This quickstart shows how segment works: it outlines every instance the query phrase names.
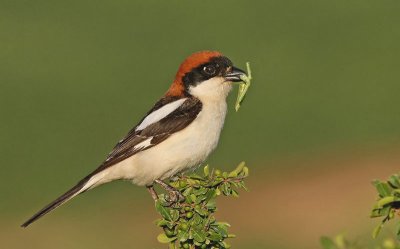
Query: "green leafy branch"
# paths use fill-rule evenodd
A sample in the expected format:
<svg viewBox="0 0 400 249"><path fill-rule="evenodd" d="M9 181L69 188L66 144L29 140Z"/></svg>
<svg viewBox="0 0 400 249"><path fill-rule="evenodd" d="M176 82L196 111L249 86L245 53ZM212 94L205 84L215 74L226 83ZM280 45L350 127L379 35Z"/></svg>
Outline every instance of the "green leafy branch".
<svg viewBox="0 0 400 249"><path fill-rule="evenodd" d="M324 236L320 238L320 243L323 249L362 249L362 248L358 243L347 240L343 234L339 234L333 238L331 238Z"/></svg>
<svg viewBox="0 0 400 249"><path fill-rule="evenodd" d="M162 218L157 220L155 224L163 229L163 233L159 234L157 238L159 242L168 244L170 249L180 248L203 249L207 248L211 249L218 248L230 248L225 239L235 237L235 235L228 233L229 224L225 222L218 222L214 215L217 210L215 199L220 195L239 197L237 190L242 188L245 189L244 179L248 176L249 170L242 161L232 172L222 172L219 170L210 170L208 166L204 166L203 175L199 175L194 173L188 176L181 175L175 179L170 180L169 185L173 187L184 196L184 201L171 204L167 195L161 193L155 204L156 209Z"/></svg>
<svg viewBox="0 0 400 249"><path fill-rule="evenodd" d="M370 217L373 218L379 217L383 217L379 225L374 229L373 234L373 238L377 237L385 223L390 220L394 219L396 213L400 207L400 176L396 174L390 177L387 181L383 181L377 180L373 181L373 185L374 185L378 193L378 197L373 207ZM396 233L399 240L400 238L400 228L399 226Z"/></svg>
<svg viewBox="0 0 400 249"><path fill-rule="evenodd" d="M374 230L372 234L372 238L376 238L385 224L390 220L394 219L400 208L400 176L397 174L393 174L387 181L375 180L372 182L376 189L378 196L375 202L370 215L371 218L382 218L380 223ZM347 240L343 235L338 235L333 238L325 237L321 237L321 245L323 249L359 249L372 248L372 246L361 245L360 243ZM375 249L400 249L400 243L390 238L386 238L373 247ZM400 222L396 232L397 240L400 240Z"/></svg>
<svg viewBox="0 0 400 249"><path fill-rule="evenodd" d="M351 241L346 238L343 234L339 234L333 238L330 238L325 236L321 237L320 242L323 249L364 249L368 248L381 249L400 249L400 245L395 241L393 239L387 238L380 242L378 246L367 246L363 245L357 241Z"/></svg>

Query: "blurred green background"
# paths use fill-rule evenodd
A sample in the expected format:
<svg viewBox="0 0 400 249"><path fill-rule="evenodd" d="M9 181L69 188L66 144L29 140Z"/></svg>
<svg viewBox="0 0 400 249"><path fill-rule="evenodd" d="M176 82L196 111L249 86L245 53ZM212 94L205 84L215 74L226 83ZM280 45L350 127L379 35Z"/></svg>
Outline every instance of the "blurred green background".
<svg viewBox="0 0 400 249"><path fill-rule="evenodd" d="M158 1L98 1L0 0L0 128L1 132L0 231L0 248L165 248L155 240L159 231L152 222L157 218L152 201L146 190L124 182L111 183L80 196L26 229L19 228L20 224L34 212L66 190L101 163L113 146L142 116L167 89L183 59L193 52L201 50L220 50L238 66L244 68L246 60L251 62L254 79L246 100L240 111L235 114L233 106L237 89L230 97L230 111L218 148L208 161L212 166L228 170L244 159L252 171L248 183L250 191L236 200L219 200L219 218L229 221L237 238L231 241L233 248L318 248L318 237L347 231L350 237L368 241L370 231L377 222L368 220L369 209L374 199L374 191L369 182L374 178L383 178L400 169L400 1L325 0L255 1L184 1L180 0Z"/></svg>

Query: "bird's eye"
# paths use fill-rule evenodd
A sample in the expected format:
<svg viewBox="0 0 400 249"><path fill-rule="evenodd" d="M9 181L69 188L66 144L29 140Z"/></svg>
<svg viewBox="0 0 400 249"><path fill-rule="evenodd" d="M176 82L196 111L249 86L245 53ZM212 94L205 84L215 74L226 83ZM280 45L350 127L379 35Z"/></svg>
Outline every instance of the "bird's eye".
<svg viewBox="0 0 400 249"><path fill-rule="evenodd" d="M207 65L209 66L205 66L203 69L204 72L208 75L215 75L216 71L216 67L212 65Z"/></svg>

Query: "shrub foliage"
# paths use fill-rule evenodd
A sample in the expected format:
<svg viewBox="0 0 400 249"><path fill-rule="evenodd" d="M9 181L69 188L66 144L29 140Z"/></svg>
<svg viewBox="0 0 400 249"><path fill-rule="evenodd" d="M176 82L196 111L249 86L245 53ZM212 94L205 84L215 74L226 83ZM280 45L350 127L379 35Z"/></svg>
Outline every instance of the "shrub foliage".
<svg viewBox="0 0 400 249"><path fill-rule="evenodd" d="M378 193L378 197L375 203L371 212L371 218L376 218L378 217L383 218L378 226L374 229L373 233L373 237L376 238L384 224L390 220L394 219L396 213L400 207L400 178L398 174L394 174L387 181L383 181L377 180L373 181L373 185L374 185ZM400 226L398 226L396 234L398 239L400 239Z"/></svg>
<svg viewBox="0 0 400 249"><path fill-rule="evenodd" d="M163 229L163 233L159 234L157 238L159 242L168 244L170 249L181 248L202 249L207 248L211 249L218 248L228 248L230 247L225 240L236 236L228 232L229 224L225 222L221 222L217 221L214 215L217 210L215 198L222 195L237 197L239 196L237 189L245 188L244 180L248 175L249 170L243 161L232 172L222 172L219 170L210 170L208 166L204 167L202 175L194 173L187 176L181 175L174 179L170 180L169 184L182 194L184 198L181 202L171 203L169 201L168 194L160 194L158 199L155 204L156 210L163 217L156 221L156 225Z"/></svg>

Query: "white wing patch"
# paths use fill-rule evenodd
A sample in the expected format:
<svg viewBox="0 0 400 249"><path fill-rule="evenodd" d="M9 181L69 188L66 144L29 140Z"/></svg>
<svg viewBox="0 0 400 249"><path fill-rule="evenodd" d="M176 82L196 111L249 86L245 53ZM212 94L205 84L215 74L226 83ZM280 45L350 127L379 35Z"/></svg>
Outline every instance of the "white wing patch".
<svg viewBox="0 0 400 249"><path fill-rule="evenodd" d="M175 110L185 102L187 98L183 98L178 100L177 100L166 105L151 113L139 124L135 130L139 131L144 129L150 125L159 121ZM141 144L144 142L140 143Z"/></svg>
<svg viewBox="0 0 400 249"><path fill-rule="evenodd" d="M136 145L135 145L133 149L136 150L140 150L145 148L151 145L151 141L153 138L154 137L149 137L149 138L143 141Z"/></svg>

